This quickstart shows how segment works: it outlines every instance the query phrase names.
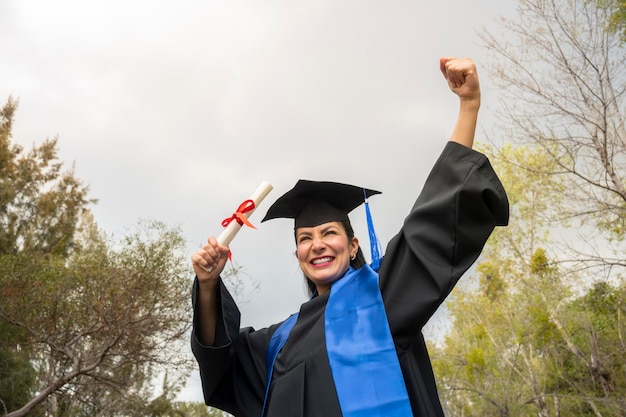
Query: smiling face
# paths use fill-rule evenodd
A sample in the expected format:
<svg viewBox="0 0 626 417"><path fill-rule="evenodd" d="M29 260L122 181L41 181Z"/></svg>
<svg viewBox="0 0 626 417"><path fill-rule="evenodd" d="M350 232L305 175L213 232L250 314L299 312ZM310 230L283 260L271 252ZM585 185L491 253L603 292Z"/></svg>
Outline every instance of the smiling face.
<svg viewBox="0 0 626 417"><path fill-rule="evenodd" d="M351 258L356 255L358 248L358 241L356 237L349 239L347 233L340 222L330 222L312 227L303 227L296 229L297 257L301 268L305 276L309 278L316 286L320 295L329 289L331 284L342 276L348 270Z"/></svg>

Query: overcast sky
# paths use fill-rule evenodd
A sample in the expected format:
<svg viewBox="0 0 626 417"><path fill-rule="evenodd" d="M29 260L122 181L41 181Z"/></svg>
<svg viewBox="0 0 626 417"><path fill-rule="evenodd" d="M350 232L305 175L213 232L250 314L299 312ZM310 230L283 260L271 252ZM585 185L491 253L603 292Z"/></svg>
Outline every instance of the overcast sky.
<svg viewBox="0 0 626 417"><path fill-rule="evenodd" d="M242 306L242 324L260 328L286 318L307 298L295 257L291 220L277 220L259 224L267 208L277 197L292 187L299 178L344 182L376 189L384 193L369 200L382 246L396 233L423 184L425 177L447 140L456 117L457 103L438 70L439 56L470 56L476 61L484 94L477 141L489 134L499 93L492 86L485 70L488 57L476 34L483 28L498 34L497 16L513 16L515 1L365 0L255 0L155 1L5 0L0 3L0 104L10 96L20 101L13 130L14 140L26 147L58 134L60 156L90 188L90 196L100 201L92 208L99 226L118 237L142 218L159 220L182 229L191 253L210 236L221 233L221 222L265 180L275 188L251 219L259 230L243 229L231 245L235 260L259 287ZM362 210L355 210L352 220L358 237L367 246L367 235ZM199 402L202 396L195 377L180 398Z"/></svg>

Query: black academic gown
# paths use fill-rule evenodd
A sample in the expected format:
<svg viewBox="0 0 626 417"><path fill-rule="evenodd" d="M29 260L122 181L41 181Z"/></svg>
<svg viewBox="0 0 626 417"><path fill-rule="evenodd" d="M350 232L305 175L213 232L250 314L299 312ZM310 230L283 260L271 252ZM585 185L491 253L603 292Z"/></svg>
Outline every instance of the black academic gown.
<svg viewBox="0 0 626 417"><path fill-rule="evenodd" d="M504 190L485 155L450 141L433 168L421 193L399 232L389 243L379 271L381 292L414 416L443 416L432 370L421 329L450 292L460 277L476 260L494 227L508 222L508 201ZM251 328L240 329L239 310L224 285L220 282L220 304L215 347L206 347L199 343L194 329L192 336L192 349L199 365L205 401L209 405L225 410L238 417L260 417L266 388L266 371L265 356L270 338L280 324L256 331ZM340 417L341 413L324 341L324 311L330 291L302 304L297 322L276 360L266 415L270 417Z"/></svg>

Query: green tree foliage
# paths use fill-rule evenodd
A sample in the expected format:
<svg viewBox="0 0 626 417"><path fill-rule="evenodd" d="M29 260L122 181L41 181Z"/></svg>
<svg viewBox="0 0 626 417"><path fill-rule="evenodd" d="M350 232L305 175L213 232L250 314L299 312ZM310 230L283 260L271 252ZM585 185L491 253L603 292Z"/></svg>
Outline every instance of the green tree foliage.
<svg viewBox="0 0 626 417"><path fill-rule="evenodd" d="M71 172L62 172L62 164L57 160L56 140L47 140L27 153L19 145L11 143L13 123L17 102L10 98L0 110L0 256L25 252L38 256L49 252L62 256L68 255L74 244L73 237L81 214L85 212L90 201L86 199L87 189ZM0 410L13 409L32 395L36 378L29 352L24 343L27 332L1 322L0 330Z"/></svg>
<svg viewBox="0 0 626 417"><path fill-rule="evenodd" d="M626 42L626 1L620 0L597 0L600 7L605 7L611 11L610 19L608 27L611 32L619 34L622 42Z"/></svg>
<svg viewBox="0 0 626 417"><path fill-rule="evenodd" d="M26 338L21 330L0 320L0 334L3 340L0 344L0 413L5 413L9 410L15 410L30 400L31 390L36 381L35 369L31 366L29 352L17 348Z"/></svg>
<svg viewBox="0 0 626 417"><path fill-rule="evenodd" d="M13 120L17 103L10 98L0 113L0 414L8 416L145 416L158 409L160 398L153 399L154 383L165 371L172 376L167 385L168 399L184 383L192 362L186 350L190 325L189 306L189 269L184 255L185 243L178 230L157 222L144 221L120 240L113 241L99 230L89 210L88 188L70 171L66 172L57 157L57 140L49 140L27 152L11 141Z"/></svg>
<svg viewBox="0 0 626 417"><path fill-rule="evenodd" d="M55 253L63 256L68 254L72 248L74 232L80 217L91 201L87 199L88 187L82 184L72 171L62 171L63 165L57 158L57 139L48 139L38 146L34 146L30 152L25 153L22 147L11 142L11 131L17 103L10 98L0 112L0 253L15 253L25 251L32 253Z"/></svg>
<svg viewBox="0 0 626 417"><path fill-rule="evenodd" d="M586 394L585 400L578 403L579 409L591 415L614 415L623 416L626 412L626 349L621 335L626 331L626 327L619 317L623 314L624 286L620 290L605 282L596 282L587 293L575 298L563 308L564 316L568 318L559 329L567 343L556 346L553 355L556 364L555 373L560 378L553 380L554 388L575 398L582 398L581 392Z"/></svg>
<svg viewBox="0 0 626 417"><path fill-rule="evenodd" d="M36 369L39 383L35 395L24 405L9 416L24 415L39 406L45 406L51 415L133 415L132 410L143 409L152 389L151 381L164 369L175 369L186 375L190 367L190 358L182 353L190 323L188 307L189 272L181 255L184 243L178 231L168 229L160 223L147 223L142 229L127 236L117 245L96 240L90 245L66 259L53 256L33 257L25 254L7 255L0 258L0 318L27 333L26 345Z"/></svg>

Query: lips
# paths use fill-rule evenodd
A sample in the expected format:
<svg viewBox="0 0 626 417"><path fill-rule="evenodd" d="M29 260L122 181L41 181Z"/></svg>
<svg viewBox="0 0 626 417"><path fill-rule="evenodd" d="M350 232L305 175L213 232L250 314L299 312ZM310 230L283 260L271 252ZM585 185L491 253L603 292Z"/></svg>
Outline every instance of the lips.
<svg viewBox="0 0 626 417"><path fill-rule="evenodd" d="M322 257L313 259L310 263L313 265L319 265L329 263L333 261L334 259L334 257L326 256L327 257Z"/></svg>

